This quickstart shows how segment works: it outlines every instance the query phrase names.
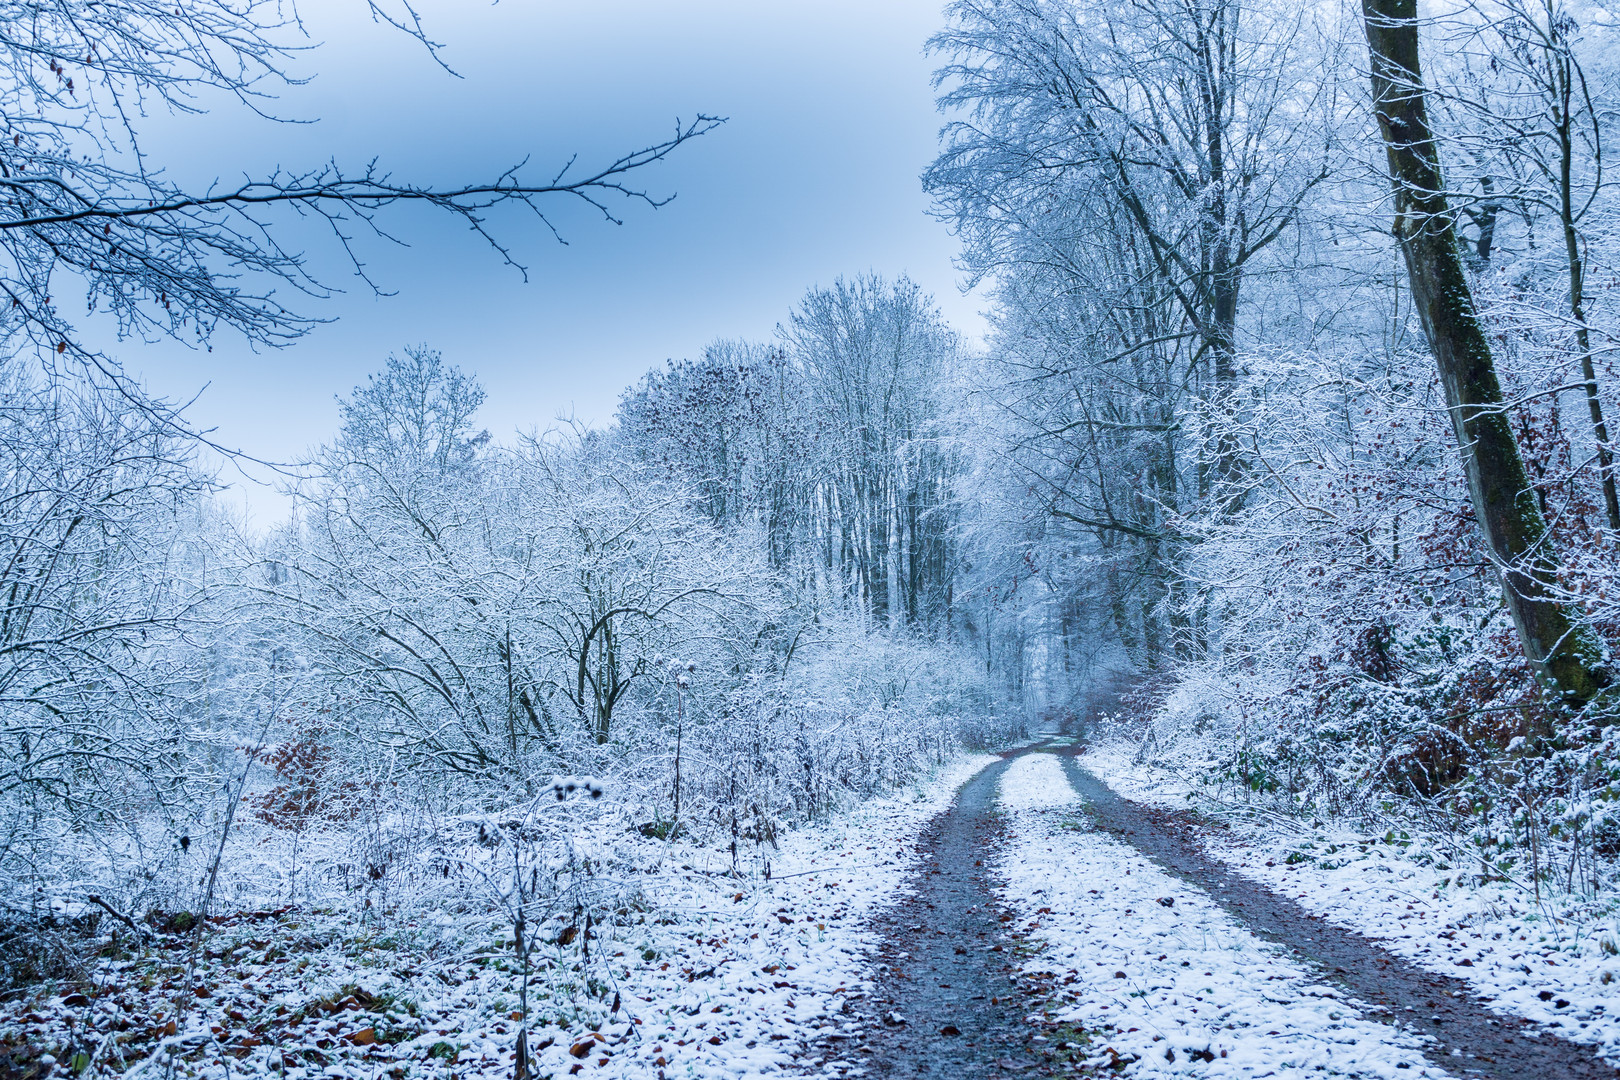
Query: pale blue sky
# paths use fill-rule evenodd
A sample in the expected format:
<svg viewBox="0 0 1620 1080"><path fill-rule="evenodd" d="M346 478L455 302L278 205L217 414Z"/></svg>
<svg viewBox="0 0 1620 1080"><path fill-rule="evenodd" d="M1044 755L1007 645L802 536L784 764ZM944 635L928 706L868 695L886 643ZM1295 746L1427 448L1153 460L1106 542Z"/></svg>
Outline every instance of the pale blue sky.
<svg viewBox="0 0 1620 1080"><path fill-rule="evenodd" d="M528 154L541 172L577 150L585 163L657 140L698 111L728 116L731 122L643 175L649 188L679 197L657 213L628 206L622 228L562 208L558 220L571 246L560 246L515 213L496 221L530 271L528 284L455 222L418 209L390 214L388 222L411 246L364 245L372 273L395 296L375 298L312 232L308 248L325 277L348 292L309 310L338 319L289 349L255 354L226 333L209 353L124 342L116 351L157 392L180 398L211 384L191 413L223 442L271 459L289 459L330 434L334 421L333 395L345 392L402 345L425 343L481 377L491 395L482 420L499 435L569 411L595 423L608 419L621 388L664 358L689 356L720 335L765 338L807 287L866 270L910 275L933 294L958 330L978 335L980 299L959 295L948 231L928 216L917 176L933 155L938 127L923 44L940 24L940 0L831 0L555 3L550 0L431 0L418 6L459 80L438 69L420 46L365 17L363 0L319 0L301 9L318 47L300 61L315 80L282 95L282 114L320 120L308 126L275 125L227 108L193 119L153 118L147 149L192 183L283 166L362 162L371 155L400 175L446 182L485 177ZM280 500L250 496L260 521L276 514Z"/></svg>

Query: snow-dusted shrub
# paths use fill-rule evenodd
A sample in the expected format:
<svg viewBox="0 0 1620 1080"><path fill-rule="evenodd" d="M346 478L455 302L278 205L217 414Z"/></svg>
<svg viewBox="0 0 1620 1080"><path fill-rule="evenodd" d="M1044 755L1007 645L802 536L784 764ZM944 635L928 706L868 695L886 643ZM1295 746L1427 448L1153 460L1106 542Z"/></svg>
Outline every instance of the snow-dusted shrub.
<svg viewBox="0 0 1620 1080"><path fill-rule="evenodd" d="M856 801L903 786L964 749L1000 745L1021 731L1021 715L996 699L982 668L968 662L950 645L919 642L903 634L868 630L849 619L823 622L793 635L790 655L768 649L739 675L692 662L672 664L659 697L627 718L624 753L613 769L635 807L641 833L662 838L677 834L732 844L734 852L774 843L784 829L843 810Z"/></svg>
<svg viewBox="0 0 1620 1080"><path fill-rule="evenodd" d="M1134 731L1142 756L1193 764L1210 785L1275 808L1314 815L1346 814L1371 823L1393 816L1457 839L1488 837L1493 850L1515 849L1507 862L1594 887L1607 803L1616 797L1598 707L1579 725L1549 703L1527 666L1502 600L1498 576L1479 541L1439 392L1423 358L1276 353L1254 355L1239 412L1249 466L1238 513L1202 516L1182 523L1199 541L1185 571L1194 599L1180 614L1209 637L1207 650L1178 664L1173 685L1146 706L1152 725ZM1521 363L1509 388L1525 397L1516 421L1559 550L1570 552L1564 578L1572 595L1585 597L1593 628L1614 642L1616 627L1603 605L1614 576L1590 483L1578 481L1578 462L1548 389L1549 372ZM1232 416L1207 412L1188 419L1189 425L1231 424Z"/></svg>

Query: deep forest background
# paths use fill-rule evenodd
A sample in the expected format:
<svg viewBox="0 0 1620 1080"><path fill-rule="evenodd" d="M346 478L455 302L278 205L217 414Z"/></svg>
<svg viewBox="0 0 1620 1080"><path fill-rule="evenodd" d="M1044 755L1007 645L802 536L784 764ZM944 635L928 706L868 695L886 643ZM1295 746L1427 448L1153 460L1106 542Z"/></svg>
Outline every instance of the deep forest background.
<svg viewBox="0 0 1620 1080"><path fill-rule="evenodd" d="M1252 0L1144 0L1098 10L1053 0L954 2L930 46L946 127L923 186L960 241L963 274L992 297L990 340L968 348L910 280L860 270L804 293L767 341L731 340L654 369L624 391L614 423L494 438L478 421L485 391L450 351L379 344L376 375L337 402L327 442L283 471L292 515L278 528L250 532L220 500L207 437L83 342L53 297L63 279L88 287L91 313L137 334L243 333L265 345L288 344L311 324L251 281L303 282L304 268L272 239L275 206L358 227L404 202L426 202L476 228L553 198L654 203L635 178L670 153L702 153L712 119L568 183L516 176L445 192L362 171L269 177L205 205L139 168L116 102L240 78L222 52L273 72L275 31L196 0L190 22L138 4L103 14L91 52L66 5L34 3L32 30L8 20L5 96L15 117L0 211L6 350L0 374L0 860L8 912L23 922L92 888L123 911L199 909L230 902L427 903L446 851L559 784L621 799L642 837L694 837L762 858L778 833L1040 725L1110 725L1152 755L1290 813L1394 816L1466 836L1484 863L1587 891L1606 887L1620 843L1613 693L1573 701L1531 664L1502 586L1520 572L1483 542L1448 403L1392 227L1394 203L1357 13ZM1420 25L1446 215L1503 393L1494 404L1524 465L1522 496L1545 527L1526 556L1604 679L1620 637L1614 450L1620 202L1605 164L1615 120L1615 14L1600 5L1480 1L1425 10Z"/></svg>

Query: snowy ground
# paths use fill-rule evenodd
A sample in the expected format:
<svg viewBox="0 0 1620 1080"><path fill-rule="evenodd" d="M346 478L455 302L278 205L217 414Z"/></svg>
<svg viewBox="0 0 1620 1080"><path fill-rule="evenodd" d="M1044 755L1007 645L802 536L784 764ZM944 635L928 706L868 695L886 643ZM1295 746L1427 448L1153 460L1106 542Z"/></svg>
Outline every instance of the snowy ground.
<svg viewBox="0 0 1620 1080"><path fill-rule="evenodd" d="M553 1022L530 1023L539 1075L599 1075L630 1078L752 1076L788 1069L836 1075L852 1068L840 1048L855 1026L845 1007L865 994L864 955L873 942L862 926L871 908L901 892L915 860L913 845L923 823L948 805L958 785L995 758L962 759L908 794L873 801L834 822L785 835L769 883L704 874L705 860L728 866L723 854L689 849L643 887L654 908L591 941L597 955L594 994L559 1018L559 992L543 999ZM515 979L498 945L458 952L474 960L445 963L444 941L466 931L445 918L363 933L340 916L286 911L231 919L214 930L188 987L182 945L121 962L100 962L95 993L40 993L0 1005L0 1076L8 1063L44 1066L39 1075L160 1075L172 1049L184 1064L179 1073L221 1078L274 1072L286 1080L347 1077L510 1077L519 1025Z"/></svg>
<svg viewBox="0 0 1620 1080"><path fill-rule="evenodd" d="M1387 948L1425 968L1469 982L1498 1011L1544 1023L1569 1040L1594 1045L1612 1063L1620 1065L1620 898L1538 897L1521 882L1497 880L1481 883L1470 867L1453 864L1442 846L1409 830L1366 835L1346 828L1249 815L1213 800L1204 788L1164 769L1133 764L1128 749L1089 750L1081 761L1123 797L1164 807L1203 810L1226 826L1201 834L1207 851L1239 872L1334 923L1380 940Z"/></svg>
<svg viewBox="0 0 1620 1080"><path fill-rule="evenodd" d="M995 758L964 759L908 793L869 803L829 823L784 835L769 880L728 877L729 854L676 844L641 885L651 904L587 939L593 959L580 973L562 946L532 993L529 1033L539 1075L649 1078L854 1073L855 1014L868 990L869 915L907 889L921 826L949 805L960 784ZM510 1076L521 1016L512 967L496 926L442 914L366 928L337 913L284 910L232 915L212 930L188 983L186 938L123 960L96 961L94 988L48 988L0 1004L0 1075L38 1065L37 1075L165 1075L172 1052L184 1076L281 1075L286 1079ZM1335 1075L1406 1078L1432 1075L1413 1036L1372 1019L1277 948L1255 937L1198 889L1166 874L1128 845L1092 830L1056 756L1038 753L1015 760L1001 780L1008 839L995 857L1028 975L1050 990L1050 1038L1079 1040L1095 1065L1123 1068L1130 1077ZM1620 1051L1615 919L1563 922L1506 883L1476 886L1422 843L1322 829L1307 832L1230 815L1231 827L1206 830L1210 853L1320 915L1373 936L1430 969L1470 980L1504 1009L1552 1024L1572 1039ZM1092 752L1083 761L1126 797L1184 809L1199 792L1163 771L1133 767L1125 755Z"/></svg>
<svg viewBox="0 0 1620 1080"><path fill-rule="evenodd" d="M1026 972L1050 975L1063 1003L1054 1018L1091 1032L1097 1064L1128 1065L1131 1077L1250 1077L1297 1075L1325 1069L1334 1075L1401 1078L1438 1075L1424 1063L1413 1037L1362 1016L1360 1010L1287 956L1286 951L1254 937L1200 891L1165 874L1133 849L1090 828L1056 757L1035 753L1015 760L1001 780L1009 837L997 860L1006 881L1004 901L1021 918L1016 928L1038 947L1025 963Z"/></svg>

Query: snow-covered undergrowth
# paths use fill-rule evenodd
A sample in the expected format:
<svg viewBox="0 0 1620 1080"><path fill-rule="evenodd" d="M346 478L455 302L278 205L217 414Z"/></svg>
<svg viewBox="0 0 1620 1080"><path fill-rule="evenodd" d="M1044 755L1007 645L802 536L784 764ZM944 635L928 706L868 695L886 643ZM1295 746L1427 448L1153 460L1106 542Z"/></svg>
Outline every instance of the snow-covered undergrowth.
<svg viewBox="0 0 1620 1080"><path fill-rule="evenodd" d="M1497 867L1459 860L1454 839L1427 835L1412 821L1381 830L1356 829L1351 822L1285 815L1197 781L1210 773L1197 762L1137 764L1130 745L1114 742L1088 751L1082 762L1125 798L1168 808L1197 810L1211 827L1199 831L1206 850L1238 871L1339 925L1362 933L1428 969L1469 982L1496 1010L1542 1022L1569 1040L1596 1045L1613 1062L1620 1058L1620 896L1575 894L1544 882L1539 897L1534 885Z"/></svg>
<svg viewBox="0 0 1620 1080"><path fill-rule="evenodd" d="M1005 902L1020 918L1021 932L1039 947L1024 963L1025 972L1050 974L1061 993L1054 1020L1090 1030L1097 1063L1122 1067L1132 1077L1292 1075L1325 1068L1334 1075L1404 1078L1437 1074L1427 1067L1410 1036L1362 1016L1357 1005L1318 981L1280 948L1262 941L1238 924L1204 893L1167 875L1130 847L1092 830L1055 756L1033 753L1015 761L1002 778L1001 806L1007 815L1009 839L998 858Z"/></svg>
<svg viewBox="0 0 1620 1080"><path fill-rule="evenodd" d="M949 803L957 787L993 757L963 757L898 794L870 801L827 822L785 833L768 861L743 861L736 876L727 847L646 839L637 849L642 871L620 907L591 922L566 911L543 935L546 942L531 958L528 1035L533 1067L541 1075L599 1074L620 1077L756 1075L796 1067L836 1074L852 1067L839 1056L842 1039L854 1028L848 1005L864 995L863 956L872 939L862 927L869 909L903 889L920 826ZM182 1074L216 1077L274 1071L288 1080L346 1076L511 1076L524 1014L511 928L485 910L449 908L363 922L355 914L287 908L229 916L210 927L188 975L189 937L93 960L85 986L42 985L6 1004L0 1017L0 1057L91 1075L147 1076L165 1072L172 1055Z"/></svg>

